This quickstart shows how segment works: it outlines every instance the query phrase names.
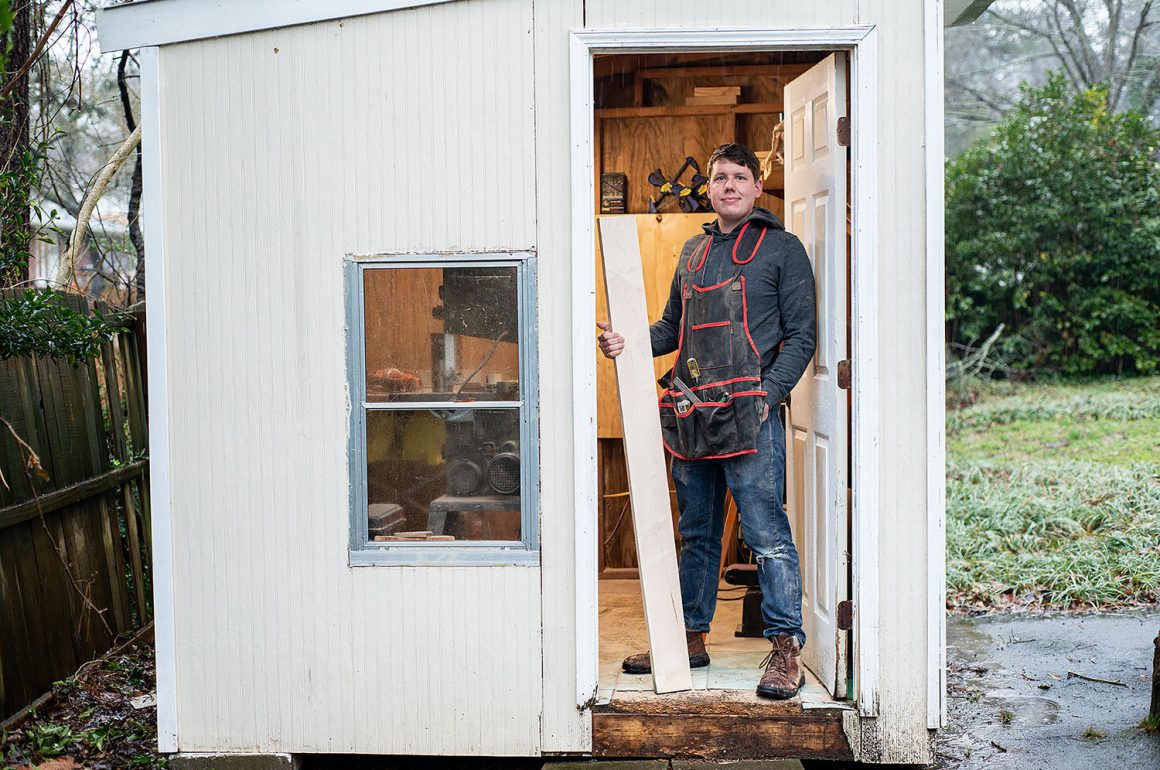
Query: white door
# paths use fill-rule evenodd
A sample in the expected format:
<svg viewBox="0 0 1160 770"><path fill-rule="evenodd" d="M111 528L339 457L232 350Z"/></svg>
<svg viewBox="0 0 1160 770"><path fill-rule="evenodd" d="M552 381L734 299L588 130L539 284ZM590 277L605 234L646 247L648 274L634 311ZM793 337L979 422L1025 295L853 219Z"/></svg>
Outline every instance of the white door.
<svg viewBox="0 0 1160 770"><path fill-rule="evenodd" d="M847 504L847 392L838 386L838 363L846 358L846 248L847 148L838 144L838 119L846 115L846 59L836 52L785 86L785 207L788 229L801 239L813 265L817 290L818 337L816 353L792 394L787 425L787 499L791 522L801 561L804 629L808 639L803 654L806 664L835 696L846 697L847 633L838 629L838 602L847 599Z"/></svg>

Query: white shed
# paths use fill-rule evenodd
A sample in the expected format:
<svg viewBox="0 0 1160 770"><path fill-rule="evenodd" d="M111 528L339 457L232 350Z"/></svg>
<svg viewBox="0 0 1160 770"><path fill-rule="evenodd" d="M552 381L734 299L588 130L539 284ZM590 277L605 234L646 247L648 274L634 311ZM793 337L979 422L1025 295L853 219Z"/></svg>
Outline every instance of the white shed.
<svg viewBox="0 0 1160 770"><path fill-rule="evenodd" d="M927 763L944 716L943 151L942 26L977 17L989 0L857 0L718 3L690 0L144 0L105 8L98 20L103 51L141 47L159 739L164 752L281 756L287 765L308 754L707 757L851 757L871 762ZM594 338L597 303L595 220L600 215L637 217L647 286L667 284L679 244L707 217L703 211L648 211L649 175L734 138L768 151L783 117L787 169L774 164L760 205L777 210L808 247L818 284L819 350L788 408L788 504L802 561L811 681L798 699L765 704L732 672L710 670L691 693L657 696L617 676L619 653L642 639L618 474L617 417L605 409ZM709 641L722 661L751 662L754 649L721 620ZM794 172L799 157L818 161L811 176Z"/></svg>

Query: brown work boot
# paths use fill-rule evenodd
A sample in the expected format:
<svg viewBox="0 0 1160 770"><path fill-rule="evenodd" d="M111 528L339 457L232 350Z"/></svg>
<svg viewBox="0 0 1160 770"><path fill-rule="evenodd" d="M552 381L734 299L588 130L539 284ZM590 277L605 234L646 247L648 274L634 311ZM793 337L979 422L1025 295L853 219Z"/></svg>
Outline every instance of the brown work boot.
<svg viewBox="0 0 1160 770"><path fill-rule="evenodd" d="M705 646L703 632L685 630L686 639L690 668L697 668L709 666L710 659ZM639 653L628 657L623 661L622 668L626 673L635 674L644 674L651 673L651 661L649 653Z"/></svg>
<svg viewBox="0 0 1160 770"><path fill-rule="evenodd" d="M782 700L794 697L805 680L799 643L793 634L781 634L771 640L771 650L761 664L766 668L756 689L759 696Z"/></svg>

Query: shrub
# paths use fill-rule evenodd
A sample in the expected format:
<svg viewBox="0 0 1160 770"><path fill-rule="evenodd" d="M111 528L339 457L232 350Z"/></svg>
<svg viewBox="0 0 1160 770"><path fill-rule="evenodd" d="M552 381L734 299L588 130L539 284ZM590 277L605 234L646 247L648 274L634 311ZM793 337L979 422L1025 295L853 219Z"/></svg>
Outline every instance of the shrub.
<svg viewBox="0 0 1160 770"><path fill-rule="evenodd" d="M1060 75L1038 90L1023 86L1021 99L989 137L947 165L946 235L948 340L955 345L985 338L1002 323L1009 331L1000 344L1014 367L1026 369L1044 368L1067 374L1160 372L1160 173L1160 133L1141 112L1109 113L1103 88L1074 93Z"/></svg>

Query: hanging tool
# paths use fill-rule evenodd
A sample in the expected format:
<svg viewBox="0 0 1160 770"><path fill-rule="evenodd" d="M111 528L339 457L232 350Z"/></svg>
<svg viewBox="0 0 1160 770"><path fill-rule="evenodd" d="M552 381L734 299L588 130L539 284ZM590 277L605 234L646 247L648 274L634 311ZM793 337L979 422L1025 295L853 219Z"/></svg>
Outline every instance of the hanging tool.
<svg viewBox="0 0 1160 770"><path fill-rule="evenodd" d="M686 156L684 163L672 178L667 178L659 167L648 176L648 182L658 188L661 194L649 200L649 213L657 213L661 210L666 199L670 197L675 197L681 210L687 213L709 208L707 197L707 178L700 174L699 166L693 156ZM695 171L691 185L687 186L678 181L690 166Z"/></svg>

